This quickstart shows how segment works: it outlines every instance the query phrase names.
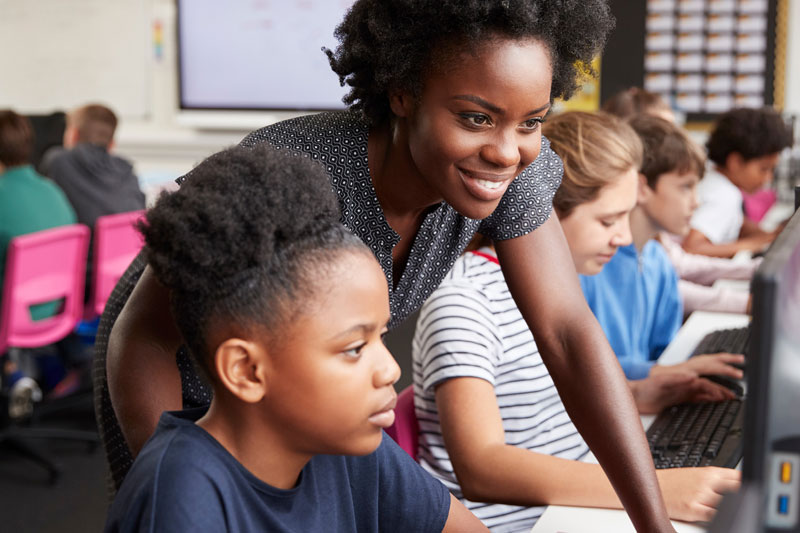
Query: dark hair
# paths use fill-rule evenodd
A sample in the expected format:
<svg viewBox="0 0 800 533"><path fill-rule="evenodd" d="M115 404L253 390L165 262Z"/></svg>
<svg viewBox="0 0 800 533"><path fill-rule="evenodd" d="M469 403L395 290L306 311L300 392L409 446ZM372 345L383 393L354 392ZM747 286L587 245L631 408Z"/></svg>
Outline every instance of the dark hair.
<svg viewBox="0 0 800 533"><path fill-rule="evenodd" d="M108 148L112 141L118 122L117 117L111 109L105 106L98 104L90 104L81 107L70 113L68 117L68 124L76 129L78 133L78 141L97 145Z"/></svg>
<svg viewBox="0 0 800 533"><path fill-rule="evenodd" d="M699 146L691 140L681 128L670 122L658 117L650 115L639 115L632 118L629 123L639 136L643 144L644 150L643 162L640 171L646 178L650 188L655 189L659 177L666 173L675 172L682 174L693 171L701 178L704 172L705 158Z"/></svg>
<svg viewBox="0 0 800 533"><path fill-rule="evenodd" d="M567 218L577 206L596 199L602 188L617 181L623 173L632 169L638 169L642 161L642 145L635 132L621 119L603 112L592 113L579 111L570 111L553 116L543 125L543 133L550 141L551 147L563 161L564 171L562 182L553 199L553 204L560 217Z"/></svg>
<svg viewBox="0 0 800 533"><path fill-rule="evenodd" d="M33 129L28 118L18 114L11 110L0 110L0 163L7 167L19 166L29 163L31 154L33 149L34 139Z"/></svg>
<svg viewBox="0 0 800 533"><path fill-rule="evenodd" d="M548 48L553 71L550 98L568 98L577 88L581 75L594 73L590 63L603 47L607 35L615 24L606 0L357 0L334 33L340 42L335 52L326 49L332 69L339 77L341 84L353 87L342 101L360 111L371 124L379 123L391 115L388 96L390 90L406 90L415 95L420 95L426 70L462 46L474 51L489 39L498 38L539 40Z"/></svg>
<svg viewBox="0 0 800 533"><path fill-rule="evenodd" d="M302 303L315 287L336 254L346 249L357 249L372 254L360 240L339 223L338 203L323 168L307 159L286 155L266 146L250 148L235 147L216 154L199 164L176 193L163 193L139 227L145 238L147 259L161 283L171 290L171 306L177 324L200 370L210 379L215 375L209 364L216 346L210 345L210 330L232 332L247 336L281 330L281 325L303 310Z"/></svg>
<svg viewBox="0 0 800 533"><path fill-rule="evenodd" d="M725 166L729 155L734 152L740 154L745 161L768 155L777 153L792 144L792 136L790 130L781 117L774 109L765 107L760 109L746 108L733 109L720 116L717 120L706 144L709 159L720 166Z"/></svg>
<svg viewBox="0 0 800 533"><path fill-rule="evenodd" d="M633 87L619 92L609 98L602 106L602 110L606 112L621 118L626 119L638 114L654 113L660 111L671 111L669 104L664 100L660 94L648 91L638 87Z"/></svg>

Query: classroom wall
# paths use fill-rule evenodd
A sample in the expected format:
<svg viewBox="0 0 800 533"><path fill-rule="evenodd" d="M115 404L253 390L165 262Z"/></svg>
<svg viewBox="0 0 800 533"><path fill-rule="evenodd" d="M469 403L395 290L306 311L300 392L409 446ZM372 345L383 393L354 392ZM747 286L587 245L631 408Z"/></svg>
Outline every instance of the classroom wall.
<svg viewBox="0 0 800 533"><path fill-rule="evenodd" d="M67 108L92 99L102 99L121 112L122 119L117 138L117 151L133 161L146 189L151 193L188 170L205 157L222 148L236 143L250 130L293 115L289 113L248 113L242 112L188 113L178 110L178 91L176 41L176 8L173 0L73 0L66 2L60 0L0 0L0 50L15 50L15 54L2 54L0 72L13 72L18 75L0 77L0 107L10 106L26 112L47 111ZM800 115L800 1L789 1L790 21L788 34L785 105L787 111Z"/></svg>

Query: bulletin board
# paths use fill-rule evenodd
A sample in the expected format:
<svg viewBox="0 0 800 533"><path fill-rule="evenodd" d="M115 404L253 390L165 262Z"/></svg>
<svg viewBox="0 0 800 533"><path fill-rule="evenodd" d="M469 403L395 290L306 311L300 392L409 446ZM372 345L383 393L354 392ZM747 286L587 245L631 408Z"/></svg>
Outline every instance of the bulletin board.
<svg viewBox="0 0 800 533"><path fill-rule="evenodd" d="M0 107L10 107L25 114L43 114L74 107L91 101L107 104L123 117L142 117L148 114L151 79L149 75L149 48L150 44L149 13L150 0L0 0Z"/></svg>
<svg viewBox="0 0 800 533"><path fill-rule="evenodd" d="M779 0L647 0L643 2L612 0L611 5L617 20L617 27L603 57L603 71L601 81L601 97L603 101L618 91L631 86L638 86L663 95L674 108L684 113L688 121L705 121L734 107L759 107L774 104L777 10Z"/></svg>

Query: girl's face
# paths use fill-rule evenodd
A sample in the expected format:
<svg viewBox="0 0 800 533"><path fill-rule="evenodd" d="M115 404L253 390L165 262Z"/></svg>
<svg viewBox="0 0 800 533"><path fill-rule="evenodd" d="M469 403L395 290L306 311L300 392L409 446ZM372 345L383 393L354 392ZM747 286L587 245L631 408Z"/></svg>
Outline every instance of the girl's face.
<svg viewBox="0 0 800 533"><path fill-rule="evenodd" d="M424 78L424 90L418 99L406 94L391 98L392 110L398 118L397 124L407 135L412 164L432 199L443 199L461 214L474 219L483 219L494 211L512 180L539 155L541 141L540 123L550 106L550 89L552 74L548 50L538 41L491 40L473 54L463 54L447 66L436 69Z"/></svg>
<svg viewBox="0 0 800 533"><path fill-rule="evenodd" d="M344 251L329 265L312 290L301 315L291 320L280 334L269 363L272 377L267 384L266 408L272 423L281 428L286 449L296 453L312 455L321 453L332 454L363 455L373 452L381 442L382 430L393 423L396 395L393 385L400 377L400 368L382 341L390 317L387 282L383 272L371 254L359 251Z"/></svg>
<svg viewBox="0 0 800 533"><path fill-rule="evenodd" d="M561 225L570 249L577 272L584 275L593 275L599 273L605 264L610 261L618 247L629 245L632 241L629 220L629 216L637 201L638 173L636 169L631 168L609 184L603 187L594 200L576 206L567 217L561 219Z"/></svg>

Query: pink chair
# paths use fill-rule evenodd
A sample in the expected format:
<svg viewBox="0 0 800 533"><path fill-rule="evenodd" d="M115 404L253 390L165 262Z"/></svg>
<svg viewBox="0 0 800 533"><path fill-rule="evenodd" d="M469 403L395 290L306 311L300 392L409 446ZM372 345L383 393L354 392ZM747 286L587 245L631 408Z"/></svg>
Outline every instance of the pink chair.
<svg viewBox="0 0 800 533"><path fill-rule="evenodd" d="M85 225L74 224L15 237L9 242L0 313L0 359L9 349L38 348L59 341L72 332L81 317L83 308L86 259L90 230ZM0 429L0 443L11 446L43 466L49 471L51 483L57 478L60 472L54 463L34 446L27 441L32 438L52 438L84 441L95 447L99 439L94 432L68 430L55 428L18 427L13 424ZM53 315L39 320L32 319L31 308L34 306L53 301L62 302Z"/></svg>
<svg viewBox="0 0 800 533"><path fill-rule="evenodd" d="M98 218L95 224L94 235L92 265L92 278L90 290L90 297L84 313L84 318L89 319L102 314L106 302L113 289L121 276L143 246L142 238L134 226L136 222L144 217L144 210L123 213L103 216Z"/></svg>
<svg viewBox="0 0 800 533"><path fill-rule="evenodd" d="M416 461L418 457L418 448L419 426L418 421L415 414L413 385L405 388L398 396L397 404L395 408L395 421L393 425L386 429L386 433L405 451Z"/></svg>
<svg viewBox="0 0 800 533"><path fill-rule="evenodd" d="M84 286L86 259L90 230L84 225L75 224L46 230L16 237L11 240L7 252L6 267L0 312L0 353L4 353L8 347L29 348L44 346L62 339L70 333L81 318L84 296ZM33 321L30 310L33 305L63 299L63 303L56 314L48 318Z"/></svg>

